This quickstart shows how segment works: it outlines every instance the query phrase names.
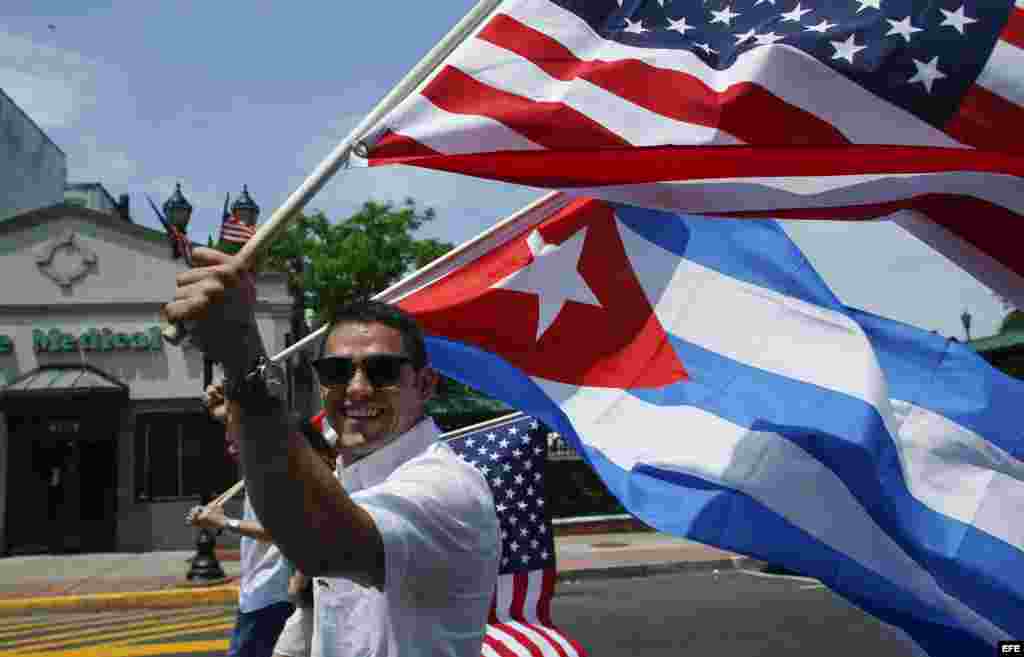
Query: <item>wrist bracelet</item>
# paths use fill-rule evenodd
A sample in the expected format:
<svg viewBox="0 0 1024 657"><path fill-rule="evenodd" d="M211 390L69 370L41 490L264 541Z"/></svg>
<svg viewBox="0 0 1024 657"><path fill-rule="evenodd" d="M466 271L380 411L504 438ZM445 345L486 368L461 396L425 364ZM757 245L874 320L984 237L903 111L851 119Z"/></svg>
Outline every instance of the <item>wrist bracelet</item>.
<svg viewBox="0 0 1024 657"><path fill-rule="evenodd" d="M283 409L287 394L287 386L283 369L280 365L269 360L264 354L255 360L252 367L246 374L230 380L231 388L227 398L237 402L247 414L270 415Z"/></svg>

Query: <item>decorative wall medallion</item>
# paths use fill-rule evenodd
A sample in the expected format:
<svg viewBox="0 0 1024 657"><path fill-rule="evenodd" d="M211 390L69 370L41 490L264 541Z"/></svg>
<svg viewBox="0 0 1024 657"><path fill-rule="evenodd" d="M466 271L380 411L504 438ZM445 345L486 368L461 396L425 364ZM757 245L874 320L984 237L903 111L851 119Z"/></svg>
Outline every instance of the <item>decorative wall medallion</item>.
<svg viewBox="0 0 1024 657"><path fill-rule="evenodd" d="M42 273L46 275L63 288L69 288L78 280L85 277L98 261L96 254L84 245L76 234L70 229L66 229L60 235L40 245L36 250L36 263ZM67 260L63 259L59 262L55 262L54 257L64 247L72 257Z"/></svg>

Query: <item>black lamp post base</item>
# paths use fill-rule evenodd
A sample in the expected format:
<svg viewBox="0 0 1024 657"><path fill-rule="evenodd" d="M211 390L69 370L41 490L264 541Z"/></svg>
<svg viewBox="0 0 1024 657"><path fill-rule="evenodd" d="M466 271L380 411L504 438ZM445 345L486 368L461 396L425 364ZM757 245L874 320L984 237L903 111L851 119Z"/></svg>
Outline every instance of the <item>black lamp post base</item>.
<svg viewBox="0 0 1024 657"><path fill-rule="evenodd" d="M214 549L216 544L215 536L205 528L200 530L197 540L197 551L191 560L190 568L186 576L189 581L198 580L207 581L224 580L226 576L219 562L216 557Z"/></svg>

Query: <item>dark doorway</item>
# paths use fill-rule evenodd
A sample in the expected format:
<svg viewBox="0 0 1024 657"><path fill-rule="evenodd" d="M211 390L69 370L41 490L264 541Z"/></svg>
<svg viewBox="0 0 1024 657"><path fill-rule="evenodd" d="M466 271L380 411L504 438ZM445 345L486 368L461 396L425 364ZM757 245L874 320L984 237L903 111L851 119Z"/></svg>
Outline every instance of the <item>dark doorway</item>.
<svg viewBox="0 0 1024 657"><path fill-rule="evenodd" d="M103 418L91 420L80 417L52 416L10 416L8 422L9 453L7 485L7 553L17 554L113 551L116 545L116 428Z"/></svg>
<svg viewBox="0 0 1024 657"><path fill-rule="evenodd" d="M7 552L11 554L47 553L51 546L49 523L52 507L57 504L55 496L57 492L50 485L51 462L56 461L56 446L44 442L38 432L38 423L27 417L8 416L8 463L6 500L6 534Z"/></svg>
<svg viewBox="0 0 1024 657"><path fill-rule="evenodd" d="M86 440L80 442L81 487L79 533L81 537L81 550L87 552L113 552L116 548L116 524L117 478L116 465L117 461L116 440Z"/></svg>

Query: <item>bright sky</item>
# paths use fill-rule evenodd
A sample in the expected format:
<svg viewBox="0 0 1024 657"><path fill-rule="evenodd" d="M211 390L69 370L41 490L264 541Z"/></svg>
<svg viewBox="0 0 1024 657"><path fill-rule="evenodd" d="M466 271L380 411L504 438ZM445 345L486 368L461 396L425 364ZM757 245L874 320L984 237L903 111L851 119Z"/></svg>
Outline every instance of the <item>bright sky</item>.
<svg viewBox="0 0 1024 657"><path fill-rule="evenodd" d="M198 242L217 229L225 193L237 194L245 182L267 218L374 105L472 6L474 0L341 2L202 1L4 0L0 8L0 85L68 155L69 182L101 182L114 195L130 193L136 222L158 228L142 194L148 193L161 204L179 180L195 209L189 234ZM972 337L994 334L1005 311L989 290L894 225L788 224L787 229L844 303L948 335L964 337L959 315L966 309L973 315ZM408 196L436 209L439 217L422 235L460 243L541 195L538 190L401 167L344 170L307 206L337 219L348 215L367 199L400 201Z"/></svg>

